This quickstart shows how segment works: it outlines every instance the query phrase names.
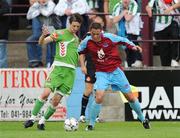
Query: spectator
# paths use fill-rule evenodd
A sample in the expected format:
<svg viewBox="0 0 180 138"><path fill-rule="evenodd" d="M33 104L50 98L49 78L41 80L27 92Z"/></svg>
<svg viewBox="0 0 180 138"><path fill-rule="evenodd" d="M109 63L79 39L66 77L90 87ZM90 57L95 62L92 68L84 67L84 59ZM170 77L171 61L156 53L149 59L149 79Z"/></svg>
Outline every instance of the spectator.
<svg viewBox="0 0 180 138"><path fill-rule="evenodd" d="M61 24L63 24L63 28L67 27L69 24L68 20L69 16L75 13L78 13L82 15L84 21L82 25L81 26L79 34L80 39L81 38L87 33L88 29L88 16L84 15L89 11L89 7L86 1L84 0L59 0L58 4L57 5L54 10L54 13L59 16L61 16L61 20L62 20L66 21Z"/></svg>
<svg viewBox="0 0 180 138"><path fill-rule="evenodd" d="M113 11L113 22L117 24L117 33L119 36L126 37L131 40L137 40L138 37L140 33L140 24L141 18L140 20L140 15L141 14L137 13L138 7L137 2L134 0L121 0L114 6ZM126 48L127 60L128 66L137 67L142 67L142 54L138 51L134 51L127 49ZM136 45L139 45L137 44L139 43L135 42Z"/></svg>
<svg viewBox="0 0 180 138"><path fill-rule="evenodd" d="M155 23L155 34L154 34L156 39L159 40L178 39L179 32L178 29L178 24L177 22L173 20L173 16L156 16ZM173 67L179 66L178 59L179 61L179 49L178 42L172 42L169 41L165 42L160 42L156 43L160 46L160 57L162 66L175 66ZM172 3L171 1L168 5L165 1L166 0L150 0L147 6L146 5L146 10L150 18L151 16L152 18L152 9L156 8L155 9L157 10L155 10L157 14L164 14L166 9L168 9L168 8ZM152 6L156 5L155 6L155 7Z"/></svg>
<svg viewBox="0 0 180 138"><path fill-rule="evenodd" d="M7 53L6 42L8 39L9 22L9 18L7 16L3 16L3 14L8 13L9 13L9 6L7 2L5 1L7 0L0 0L0 68L6 68L7 66Z"/></svg>
<svg viewBox="0 0 180 138"><path fill-rule="evenodd" d="M47 26L48 26L50 33L51 31L51 34L54 29L52 25L51 14L52 16L55 5L53 1L51 0L30 0L31 7L30 7L28 12L27 15L27 19L32 19L32 32L33 34L26 40L29 41L36 41L38 40L40 36L42 31L41 29L43 24ZM39 67L43 66L42 59L42 50L41 46L36 43L32 43L31 42L27 43L27 50L29 63L29 67ZM46 61L46 65L48 68L52 64L55 52L55 47L53 43L49 43L47 47Z"/></svg>
<svg viewBox="0 0 180 138"><path fill-rule="evenodd" d="M90 12L93 13L99 12L107 14L109 13L109 0L86 0L90 8ZM109 17L109 15L105 15L103 18L105 17L105 24L104 28L106 28L106 26L111 27L112 27L111 25L111 21ZM96 17L95 13L94 15L89 15L90 20L92 20Z"/></svg>

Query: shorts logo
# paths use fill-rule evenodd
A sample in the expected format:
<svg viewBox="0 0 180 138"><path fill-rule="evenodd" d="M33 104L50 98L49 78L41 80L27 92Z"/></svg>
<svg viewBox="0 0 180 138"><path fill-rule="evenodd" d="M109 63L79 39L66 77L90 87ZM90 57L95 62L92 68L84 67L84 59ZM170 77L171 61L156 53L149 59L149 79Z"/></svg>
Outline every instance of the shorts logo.
<svg viewBox="0 0 180 138"><path fill-rule="evenodd" d="M129 86L127 83L124 87L127 89Z"/></svg>

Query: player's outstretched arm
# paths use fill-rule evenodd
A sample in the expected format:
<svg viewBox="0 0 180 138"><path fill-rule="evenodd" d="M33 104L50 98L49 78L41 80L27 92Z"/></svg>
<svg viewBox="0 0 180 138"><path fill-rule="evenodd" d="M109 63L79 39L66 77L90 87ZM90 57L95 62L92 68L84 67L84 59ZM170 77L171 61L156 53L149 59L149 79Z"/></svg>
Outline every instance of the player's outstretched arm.
<svg viewBox="0 0 180 138"><path fill-rule="evenodd" d="M47 26L43 26L42 29L42 34L39 39L39 45L45 45L51 42L53 42L53 39L49 36L48 35L50 34L48 30L48 27Z"/></svg>

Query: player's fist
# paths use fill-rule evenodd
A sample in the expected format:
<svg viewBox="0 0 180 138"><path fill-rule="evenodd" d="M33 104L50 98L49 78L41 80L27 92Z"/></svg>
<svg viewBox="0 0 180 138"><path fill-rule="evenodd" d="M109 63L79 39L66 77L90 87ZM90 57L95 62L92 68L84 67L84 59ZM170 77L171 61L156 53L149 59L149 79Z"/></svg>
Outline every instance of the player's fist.
<svg viewBox="0 0 180 138"><path fill-rule="evenodd" d="M136 51L140 51L138 52L142 53L142 48L139 46L134 46L132 49Z"/></svg>
<svg viewBox="0 0 180 138"><path fill-rule="evenodd" d="M50 33L47 26L43 25L42 30L42 35L44 36L48 36Z"/></svg>

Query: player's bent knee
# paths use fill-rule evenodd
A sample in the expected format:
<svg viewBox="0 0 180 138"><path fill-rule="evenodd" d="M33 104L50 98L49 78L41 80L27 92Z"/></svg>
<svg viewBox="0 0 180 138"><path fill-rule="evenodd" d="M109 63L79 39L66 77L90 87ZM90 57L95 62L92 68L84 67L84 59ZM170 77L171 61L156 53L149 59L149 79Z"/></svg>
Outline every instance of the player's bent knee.
<svg viewBox="0 0 180 138"><path fill-rule="evenodd" d="M62 97L62 95L58 94L57 92L52 99L52 104L54 107L58 106L59 103Z"/></svg>
<svg viewBox="0 0 180 138"><path fill-rule="evenodd" d="M124 95L129 102L133 102L137 99L136 98L132 93L126 93L128 94L124 94Z"/></svg>
<svg viewBox="0 0 180 138"><path fill-rule="evenodd" d="M96 102L97 104L101 104L103 101L103 97L98 96L97 98L96 96Z"/></svg>
<svg viewBox="0 0 180 138"><path fill-rule="evenodd" d="M137 100L136 99L133 95L132 97L127 98L129 102L133 102Z"/></svg>

